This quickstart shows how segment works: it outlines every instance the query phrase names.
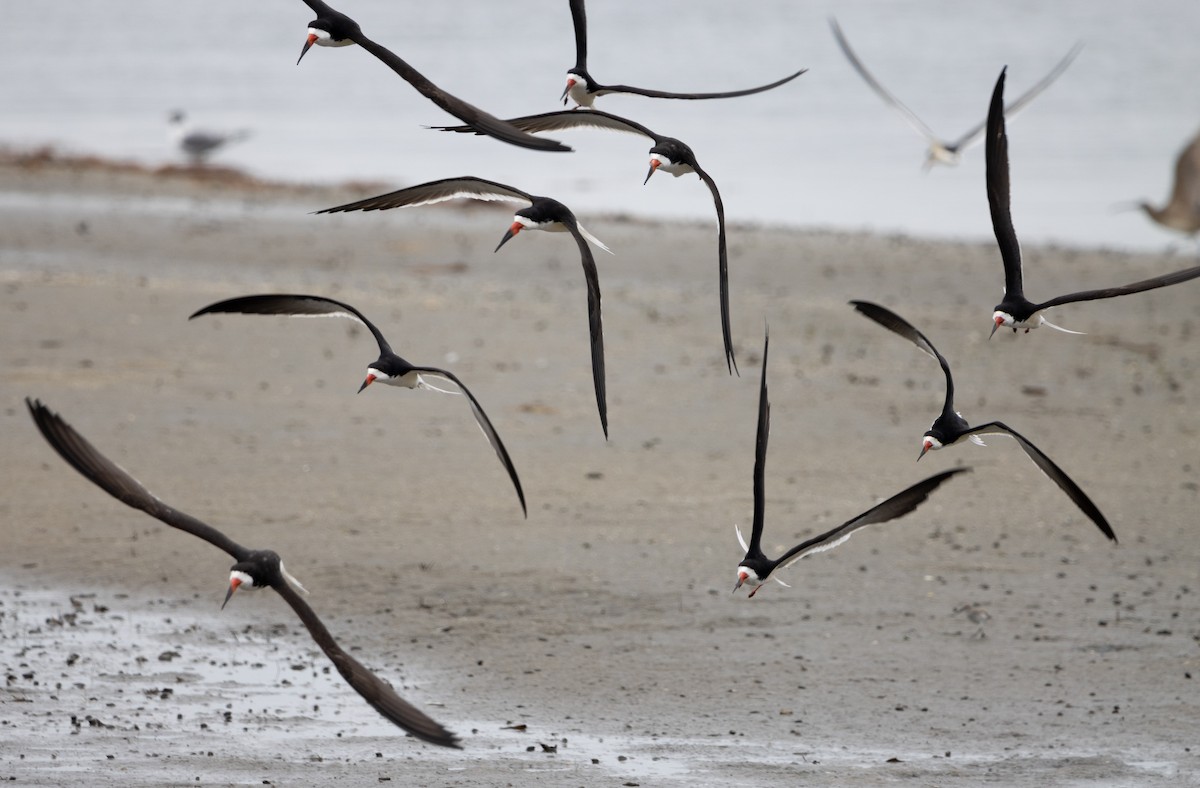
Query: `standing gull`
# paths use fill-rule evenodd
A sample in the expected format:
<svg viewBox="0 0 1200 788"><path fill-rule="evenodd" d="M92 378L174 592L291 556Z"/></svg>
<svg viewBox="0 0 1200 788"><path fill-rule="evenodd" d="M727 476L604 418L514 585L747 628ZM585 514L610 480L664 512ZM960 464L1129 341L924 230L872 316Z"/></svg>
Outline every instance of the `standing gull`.
<svg viewBox="0 0 1200 788"><path fill-rule="evenodd" d="M209 156L229 144L243 141L251 135L250 130L242 129L229 132L223 132L194 128L188 123L186 115L182 110L175 110L169 116L169 136L172 142L186 155L193 166L203 165Z"/></svg>

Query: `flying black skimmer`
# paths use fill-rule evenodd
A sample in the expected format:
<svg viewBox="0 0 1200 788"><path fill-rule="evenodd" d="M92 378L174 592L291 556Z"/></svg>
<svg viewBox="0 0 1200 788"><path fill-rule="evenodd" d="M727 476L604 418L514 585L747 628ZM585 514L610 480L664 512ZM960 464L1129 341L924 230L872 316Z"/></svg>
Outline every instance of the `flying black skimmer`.
<svg viewBox="0 0 1200 788"><path fill-rule="evenodd" d="M1028 331L1043 324L1066 333L1083 333L1065 329L1046 320L1042 312L1052 307L1068 303L1104 299L1137 293L1183 282L1200 276L1200 265L1119 287L1083 291L1064 295L1039 303L1033 303L1024 296L1021 254L1010 211L1010 176L1003 99L1006 70L1002 70L994 89L988 114L985 150L987 194L993 227L1005 270L1005 298L994 309L992 335L1000 326Z"/></svg>
<svg viewBox="0 0 1200 788"><path fill-rule="evenodd" d="M583 112L567 110L509 119L506 122L524 131L534 133L582 128L598 128L638 134L653 140L654 145L650 150L650 168L644 183L659 169L678 177L693 172L705 183L712 195L718 219L719 292L722 330L727 366L731 374L737 371L732 343L729 314L728 263L723 202L715 182L700 166L692 149L680 140L657 133L634 121L598 110ZM463 133L480 133L468 126L434 127L439 130Z"/></svg>
<svg viewBox="0 0 1200 788"><path fill-rule="evenodd" d="M734 593L744 584L752 588L748 597L753 597L769 577L785 586L789 585L773 575L777 569L785 568L809 554L830 549L845 541L857 530L868 525L897 519L914 510L924 502L932 491L952 476L971 469L959 468L940 473L910 487L826 533L809 539L783 553L779 558L770 559L762 551L761 544L764 525L765 501L765 487L764 478L770 419L770 405L768 400L766 379L768 342L765 338L759 403L754 476L754 509L751 538L748 545L739 528L735 525L738 539L746 555L738 566Z"/></svg>
<svg viewBox="0 0 1200 788"><path fill-rule="evenodd" d="M1200 232L1200 134L1196 135L1178 155L1175 163L1173 189L1168 201L1163 207L1156 207L1145 201L1136 202L1136 207L1143 211L1153 221L1166 228L1180 232L1186 235L1195 236Z"/></svg>
<svg viewBox="0 0 1200 788"><path fill-rule="evenodd" d="M152 494L137 480L97 450L58 415L38 401L26 398L26 403L34 421L44 437L66 462L95 484L130 507L140 510L172 527L196 536L229 553L236 561L230 571L229 587L225 597L225 604L239 588L273 588L295 611L313 638L349 685L382 715L414 736L440 746L459 748L457 737L434 720L398 696L393 688L343 649L301 595L305 590L286 570L278 554L270 550L252 550L239 544L215 528L167 504Z"/></svg>
<svg viewBox="0 0 1200 788"><path fill-rule="evenodd" d="M375 382L412 389L419 388L450 394L459 393L435 387L426 381L426 377L440 378L454 384L467 399L478 425L491 445L511 479L519 498L523 512L527 515L524 493L515 468L501 439L477 399L454 373L435 367L412 364L396 354L378 328L355 308L342 302L320 296L289 294L270 294L239 297L210 304L191 315L190 320L205 314L224 313L261 314L307 317L322 316L345 317L359 322L369 330L378 344L380 357L368 366L366 378L359 388L359 392Z"/></svg>
<svg viewBox="0 0 1200 788"><path fill-rule="evenodd" d="M1117 539L1113 530L1098 508L1075 482L1041 450L1024 436L1002 422L996 421L970 426L966 419L954 409L954 386L948 362L924 335L899 315L874 303L862 301L850 301L858 312L913 343L917 347L937 360L943 370L946 381L946 394L942 411L924 435L918 460L931 450L937 450L967 440L983 446L981 435L1006 435L1014 439L1039 469L1056 484L1101 531L1106 536L1115 543Z"/></svg>
<svg viewBox="0 0 1200 788"><path fill-rule="evenodd" d="M603 337L601 314L601 296L596 265L588 241L611 253L609 249L582 226L567 206L554 199L533 195L511 186L471 176L465 176L430 182L347 204L317 211L321 213L385 210L394 208L419 206L460 198L467 198L485 201L527 202L529 207L518 210L509 229L502 238L495 251L523 230L530 229L570 233L577 243L587 287L591 358L595 394L604 436L608 436Z"/></svg>
<svg viewBox="0 0 1200 788"><path fill-rule="evenodd" d="M960 162L963 151L980 140L985 130L986 121L981 122L953 141L947 141L940 138L910 109L880 84L861 62L849 44L836 20L831 18L830 23L835 37L844 54L856 71L884 102L894 109L927 141L928 147L924 168L927 172L934 164L956 165ZM1076 44L1058 64L1042 79L1006 108L1006 112L1012 116L1027 105L1054 82L1068 67L1082 48L1082 44Z"/></svg>
<svg viewBox="0 0 1200 788"><path fill-rule="evenodd" d="M806 72L806 68L768 84L746 89L722 92L694 93L668 92L634 87L626 85L602 85L589 74L587 67L587 24L584 0L569 0L574 27L576 46L576 61L574 67L568 70L566 86L561 96L564 106L569 98L579 107L592 108L596 97L616 93L628 93L654 98L685 100L698 100L732 98L760 93L783 85Z"/></svg>
<svg viewBox="0 0 1200 788"><path fill-rule="evenodd" d="M188 124L186 114L180 110L174 110L169 117L169 136L172 142L186 155L193 166L201 166L208 157L219 149L229 144L245 140L250 136L251 132L245 129L228 132L195 129Z"/></svg>
<svg viewBox="0 0 1200 788"><path fill-rule="evenodd" d="M489 136L514 145L544 151L571 151L569 147L556 141L532 136L511 127L492 115L441 89L409 64L391 51L364 35L358 23L319 0L303 0L318 16L308 26L308 34L297 64L312 46L339 47L357 44L385 64L423 95L445 111Z"/></svg>

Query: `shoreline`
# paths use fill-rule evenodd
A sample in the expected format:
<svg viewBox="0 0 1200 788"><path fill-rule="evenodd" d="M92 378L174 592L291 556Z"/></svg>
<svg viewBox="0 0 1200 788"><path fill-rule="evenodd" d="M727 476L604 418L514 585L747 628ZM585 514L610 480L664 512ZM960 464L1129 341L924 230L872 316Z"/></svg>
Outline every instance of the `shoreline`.
<svg viewBox="0 0 1200 788"><path fill-rule="evenodd" d="M25 191L30 176L50 176L59 182L45 191L61 188L64 180L92 194L121 193L150 178L156 184L158 196L221 197L233 188L244 194L232 199L246 199L247 194L257 198L319 198L323 202L351 201L411 185L392 181L350 180L331 182L289 181L258 177L238 168L219 165L188 166L176 164L153 164L60 150L51 144L26 148L0 147L0 170L15 178L13 192ZM926 236L900 232L887 232L861 228L731 220L726 227L735 232L788 232L832 236L869 236L889 241L994 246L994 240L957 236ZM1164 234L1161 252L1132 248L1075 245L1054 242L1029 244L1027 249L1187 258L1175 249L1187 243ZM683 226L712 226L711 216L689 219L660 217L644 218L619 211L588 214L592 220L646 227ZM439 210L486 211L497 207L463 199L439 206Z"/></svg>

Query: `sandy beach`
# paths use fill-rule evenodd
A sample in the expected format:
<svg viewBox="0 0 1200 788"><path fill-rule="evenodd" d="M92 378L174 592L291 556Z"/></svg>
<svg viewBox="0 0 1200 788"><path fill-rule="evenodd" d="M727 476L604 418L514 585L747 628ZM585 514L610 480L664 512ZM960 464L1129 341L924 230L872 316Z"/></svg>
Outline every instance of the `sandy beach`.
<svg viewBox="0 0 1200 788"><path fill-rule="evenodd" d="M711 222L660 224L613 216L579 216L616 254L598 253L607 357L610 441L601 434L591 387L583 278L570 236L525 232L493 255L513 208L443 206L318 217L311 212L404 183L317 188L33 156L0 160L0 666L0 778L21 786L310 785L596 786L823 785L1200 785L1200 491L1199 283L1055 310L1054 322L1087 335L987 333L1003 279L995 243L969 244L735 224L729 228L733 331L741 377L726 373L717 311L716 232ZM39 398L165 501L251 545L278 550L335 636L407 698L463 737L462 751L441 750L403 735L347 688L286 605L271 592L240 594L221 612L231 560L217 549L116 502L61 461L32 426L23 398ZM376 322L406 359L450 368L475 391L507 445L529 498L528 520L462 398L377 386L354 395L377 351L369 334L349 321L188 315L217 299L267 291L313 293L351 302ZM940 470L969 465L916 512L793 565L752 599L730 593L741 554L733 526L751 522L756 412L764 327L770 325L771 443L766 467L766 550L776 554ZM917 324L953 364L959 409L972 421L1001 419L1037 442L1103 509L1121 541L1113 546L1007 438L949 448L915 463L922 435L941 408L945 382L934 360L850 309L849 299L876 300ZM1196 263L1190 256L1025 247L1026 288L1033 297L1130 282Z"/></svg>

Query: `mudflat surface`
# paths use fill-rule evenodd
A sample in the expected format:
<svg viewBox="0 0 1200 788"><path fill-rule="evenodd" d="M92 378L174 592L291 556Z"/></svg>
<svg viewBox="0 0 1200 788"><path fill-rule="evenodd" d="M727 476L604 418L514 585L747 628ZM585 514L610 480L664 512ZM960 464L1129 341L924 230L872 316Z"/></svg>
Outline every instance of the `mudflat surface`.
<svg viewBox="0 0 1200 788"><path fill-rule="evenodd" d="M20 785L340 784L463 785L1198 785L1200 602L1198 284L1055 310L1051 320L1087 335L987 333L1003 285L996 247L746 226L730 227L732 314L741 377L727 374L720 349L714 227L580 216L617 254L598 253L608 367L610 441L603 440L591 390L583 280L570 237L527 232L493 254L512 209L436 207L363 215L313 216L310 212L370 192L261 185L239 179L9 160L0 167L0 748L0 777ZM342 682L289 609L271 592L240 594L221 612L230 561L221 551L116 502L61 461L36 433L22 401L39 397L161 498L247 544L279 551L336 638L418 705L463 737L463 751L442 750L403 736ZM403 357L453 369L479 397L509 448L530 502L528 520L461 398L376 386L354 395L376 350L369 334L348 321L188 315L218 298L277 291L323 294L352 303L377 322ZM766 549L775 554L941 469L969 465L916 512L793 565L752 599L730 593L741 554L732 525L751 521L755 423L764 323L770 323L772 430L766 473ZM973 421L1002 419L1040 444L1104 510L1122 541L1114 547L1007 438L950 448L915 463L921 436L941 407L945 383L934 360L852 311L848 299L877 300L917 324L954 365L960 410ZM1033 297L1124 283L1195 263L1186 257L1027 247L1026 286Z"/></svg>

